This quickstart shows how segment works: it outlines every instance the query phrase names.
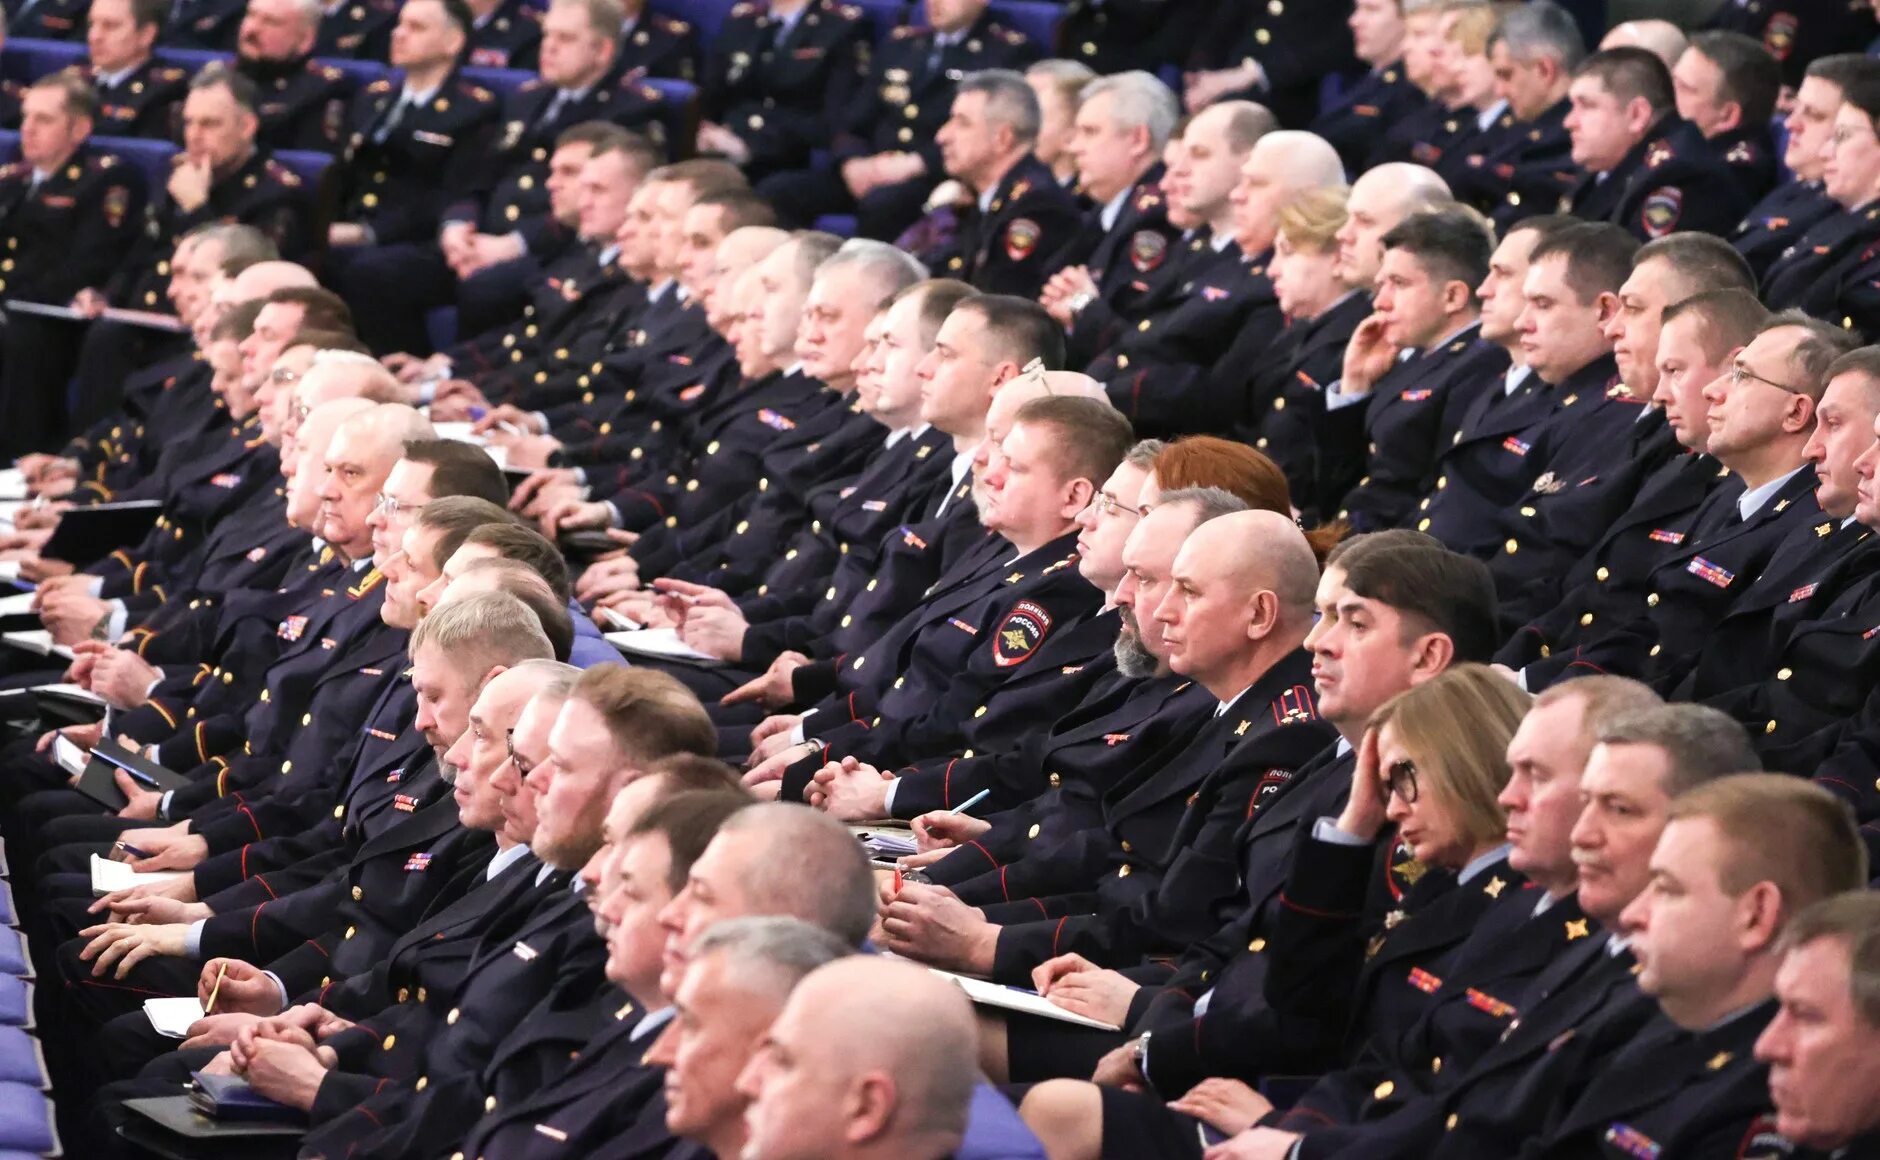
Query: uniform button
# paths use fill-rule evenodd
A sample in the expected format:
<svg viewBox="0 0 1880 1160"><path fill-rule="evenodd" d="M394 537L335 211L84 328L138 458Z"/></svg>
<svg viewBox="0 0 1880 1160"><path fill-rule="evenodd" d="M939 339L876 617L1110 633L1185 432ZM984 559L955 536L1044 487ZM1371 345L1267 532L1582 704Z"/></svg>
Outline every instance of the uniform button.
<svg viewBox="0 0 1880 1160"><path fill-rule="evenodd" d="M333 816L335 819L339 819L343 818L345 808L343 804L335 807L333 812Z"/></svg>
<svg viewBox="0 0 1880 1160"><path fill-rule="evenodd" d="M1780 681L1787 681L1793 676L1793 670L1788 667L1783 667L1777 671L1776 678Z"/></svg>
<svg viewBox="0 0 1880 1160"><path fill-rule="evenodd" d="M426 987L420 986L417 991L417 998L420 1003L426 1002L428 998L428 992Z"/></svg>
<svg viewBox="0 0 1880 1160"><path fill-rule="evenodd" d="M344 935L345 940L349 940L356 935L356 926L349 926Z"/></svg>
<svg viewBox="0 0 1880 1160"><path fill-rule="evenodd" d="M1660 653L1662 645L1654 644L1647 654L1652 657L1657 657Z"/></svg>
<svg viewBox="0 0 1880 1160"><path fill-rule="evenodd" d="M414 1086L415 1090L421 1092L425 1090L428 1086L428 1076L420 1076Z"/></svg>
<svg viewBox="0 0 1880 1160"><path fill-rule="evenodd" d="M446 1021L448 1025L454 1025L459 1021L461 1013L461 1008L453 1007L447 1014Z"/></svg>
<svg viewBox="0 0 1880 1160"><path fill-rule="evenodd" d="M1452 1113L1445 1119L1445 1130L1450 1131L1454 1130L1459 1118L1457 1114ZM1515 196L1511 194L1511 199Z"/></svg>
<svg viewBox="0 0 1880 1160"><path fill-rule="evenodd" d="M292 768L292 760L284 760L281 767L281 773L285 775L290 773Z"/></svg>
<svg viewBox="0 0 1880 1160"><path fill-rule="evenodd" d="M1133 853L1133 847L1128 840L1124 840L1121 844L1121 848L1124 853Z"/></svg>
<svg viewBox="0 0 1880 1160"><path fill-rule="evenodd" d="M871 579L865 587L865 590L870 591L874 591L878 584L878 579Z"/></svg>
<svg viewBox="0 0 1880 1160"><path fill-rule="evenodd" d="M1131 865L1125 864L1119 869L1118 874L1119 878L1126 878L1130 876L1133 869Z"/></svg>
<svg viewBox="0 0 1880 1160"><path fill-rule="evenodd" d="M1602 583L1608 581L1610 574L1608 568L1602 566L1596 570L1596 579Z"/></svg>
<svg viewBox="0 0 1880 1160"><path fill-rule="evenodd" d="M1446 475L1440 476L1436 482L1436 489L1441 490L1446 488Z"/></svg>
<svg viewBox="0 0 1880 1160"><path fill-rule="evenodd" d="M1531 518L1537 514L1537 510L1531 506L1523 506L1520 510L1520 514L1524 517Z"/></svg>
<svg viewBox="0 0 1880 1160"><path fill-rule="evenodd" d="M382 1048L387 1051L392 1050L395 1046L396 1042L396 1038L395 1034L388 1034L383 1041Z"/></svg>
<svg viewBox="0 0 1880 1160"><path fill-rule="evenodd" d="M981 705L975 709L973 716L977 719L983 717L987 711L987 706Z"/></svg>
<svg viewBox="0 0 1880 1160"><path fill-rule="evenodd" d="M1579 622L1581 626L1589 626L1593 623L1594 617L1591 612L1586 612L1580 617Z"/></svg>
<svg viewBox="0 0 1880 1160"><path fill-rule="evenodd" d="M845 628L850 627L853 621L852 615L845 615L840 622L840 627Z"/></svg>
<svg viewBox="0 0 1880 1160"><path fill-rule="evenodd" d="M1374 1099L1381 1100L1389 1098L1394 1092L1394 1082L1387 1080L1379 1084L1374 1090Z"/></svg>
<svg viewBox="0 0 1880 1160"><path fill-rule="evenodd" d="M408 1001L410 995L409 988L401 987L398 992L398 1002L403 1003Z"/></svg>
<svg viewBox="0 0 1880 1160"><path fill-rule="evenodd" d="M311 726L312 716L310 712L302 715L301 723L303 727Z"/></svg>
<svg viewBox="0 0 1880 1160"><path fill-rule="evenodd" d="M1433 1074L1440 1073L1444 1062L1440 1056L1432 1057L1431 1064L1431 1070Z"/></svg>
<svg viewBox="0 0 1880 1160"><path fill-rule="evenodd" d="M1419 521L1417 527L1419 531L1427 531L1431 522L1428 518L1424 518Z"/></svg>
<svg viewBox="0 0 1880 1160"><path fill-rule="evenodd" d="M1656 607L1660 599L1658 594L1654 592L1648 595L1646 602L1649 607Z"/></svg>
<svg viewBox="0 0 1880 1160"><path fill-rule="evenodd" d="M1144 319L1139 322L1138 327L1139 332L1146 332L1150 327L1152 322L1148 319Z"/></svg>
<svg viewBox="0 0 1880 1160"><path fill-rule="evenodd" d="M1766 724L1764 730L1765 734L1771 734L1777 729L1777 720L1771 719Z"/></svg>
<svg viewBox="0 0 1880 1160"><path fill-rule="evenodd" d="M1051 772L1048 777L1048 783L1050 787L1054 789L1060 787L1062 782L1061 775L1056 772Z"/></svg>
<svg viewBox="0 0 1880 1160"><path fill-rule="evenodd" d="M1028 839L1035 839L1041 831L1041 824L1034 823L1028 830Z"/></svg>
<svg viewBox="0 0 1880 1160"><path fill-rule="evenodd" d="M897 677L893 684L893 688L898 689L902 688L905 684L905 677Z"/></svg>
<svg viewBox="0 0 1880 1160"><path fill-rule="evenodd" d="M359 886L354 886L351 891L351 895L354 901L358 901L362 900L363 894L363 889Z"/></svg>
<svg viewBox="0 0 1880 1160"><path fill-rule="evenodd" d="M1505 542L1504 547L1505 553L1511 555L1517 553L1519 545L1517 539L1511 538Z"/></svg>
<svg viewBox="0 0 1880 1160"><path fill-rule="evenodd" d="M1254 937L1247 946L1250 953L1262 953L1266 947L1267 941L1263 937Z"/></svg>
<svg viewBox="0 0 1880 1160"><path fill-rule="evenodd" d="M493 1111L497 1105L496 1097L492 1095L485 1098L484 1105L486 1112Z"/></svg>

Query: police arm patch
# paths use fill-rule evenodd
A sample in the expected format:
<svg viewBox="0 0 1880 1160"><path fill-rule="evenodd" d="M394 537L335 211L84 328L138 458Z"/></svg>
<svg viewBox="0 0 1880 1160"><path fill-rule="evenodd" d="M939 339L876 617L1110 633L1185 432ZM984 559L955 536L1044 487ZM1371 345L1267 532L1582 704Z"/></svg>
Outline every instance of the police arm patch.
<svg viewBox="0 0 1880 1160"><path fill-rule="evenodd" d="M1679 187L1668 186L1655 191L1645 199L1641 212L1641 224L1644 231L1651 239L1662 237L1676 230L1682 212L1683 194Z"/></svg>
<svg viewBox="0 0 1880 1160"><path fill-rule="evenodd" d="M1034 221L1027 218L1020 218L1013 221L1007 226L1004 237L1004 247L1009 258L1013 261L1024 261L1035 251L1041 236L1041 227Z"/></svg>
<svg viewBox="0 0 1880 1160"><path fill-rule="evenodd" d="M1053 623L1052 617L1048 610L1033 601L1020 600L1006 615L993 634L993 660L998 667L1011 667L1022 663L1034 654L1048 635Z"/></svg>

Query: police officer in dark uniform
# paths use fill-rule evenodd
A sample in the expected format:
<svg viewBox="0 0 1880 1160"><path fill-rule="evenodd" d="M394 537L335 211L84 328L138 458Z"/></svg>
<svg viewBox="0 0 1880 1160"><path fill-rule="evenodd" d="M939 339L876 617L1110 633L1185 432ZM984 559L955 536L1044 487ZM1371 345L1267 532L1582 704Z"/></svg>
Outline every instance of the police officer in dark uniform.
<svg viewBox="0 0 1880 1160"><path fill-rule="evenodd" d="M186 152L177 156L169 185L150 199L142 235L104 290L111 305L139 310L164 310L167 305L164 293L170 274L170 260L178 239L198 226L212 222L240 222L262 231L286 260L295 260L308 246L309 195L299 177L272 160L253 142L258 123L254 109L255 89L246 78L222 65L211 65L194 79L184 113Z"/></svg>
<svg viewBox="0 0 1880 1160"><path fill-rule="evenodd" d="M992 69L962 79L951 115L937 137L949 173L975 194L959 234L940 249L920 256L935 273L966 280L985 292L1036 298L1044 283L1047 259L1073 236L1079 215L1077 203L1030 150L1040 121L1037 97L1020 73Z"/></svg>
<svg viewBox="0 0 1880 1160"><path fill-rule="evenodd" d="M324 6L314 56L324 58L336 57L369 60L388 60L392 32L399 6L390 0L337 0Z"/></svg>
<svg viewBox="0 0 1880 1160"><path fill-rule="evenodd" d="M345 124L347 83L341 70L311 59L318 33L320 10L315 0L250 0L236 36L237 69L254 81L260 92L258 142L268 149L298 149L338 152Z"/></svg>
<svg viewBox="0 0 1880 1160"><path fill-rule="evenodd" d="M1309 126L1311 131L1330 142L1338 151L1350 175L1360 173L1379 135L1425 104L1426 96L1410 81L1403 68L1404 19L1396 4L1353 8L1349 20L1356 56L1370 67L1364 75L1342 89L1336 101L1320 111Z"/></svg>
<svg viewBox="0 0 1880 1160"><path fill-rule="evenodd" d="M1354 7L1349 0L1325 4L1300 3L1296 0L1268 0L1264 3L1221 5L1208 14L1189 52L1186 103L1192 109L1232 94L1267 105L1286 127L1307 125L1317 113L1320 85L1326 76L1358 71L1348 19Z"/></svg>
<svg viewBox="0 0 1880 1160"><path fill-rule="evenodd" d="M470 25L469 10L456 0L430 0L402 8L393 38L393 63L403 70L402 81L376 81L355 99L349 118L350 137L340 161L344 173L338 220L329 229L331 273L337 285L346 285L348 247L429 239L433 236L445 205L455 196L474 187L491 140L497 132L498 106L494 94L459 77L457 70Z"/></svg>
<svg viewBox="0 0 1880 1160"><path fill-rule="evenodd" d="M471 7L474 18L467 63L476 67L531 69L535 68L537 47L541 38L541 10L523 0L477 0Z"/></svg>
<svg viewBox="0 0 1880 1160"><path fill-rule="evenodd" d="M58 40L75 39L85 22L87 5L77 0L13 0L5 5L7 32L12 37Z"/></svg>
<svg viewBox="0 0 1880 1160"><path fill-rule="evenodd" d="M861 9L829 0L777 0L767 6L755 0L743 0L734 6L716 36L701 84L701 123L697 145L700 152L720 154L744 168L755 180L776 171L803 167L815 149L828 147L834 135L835 119L850 106L867 75L868 31Z"/></svg>
<svg viewBox="0 0 1880 1160"><path fill-rule="evenodd" d="M146 188L140 170L86 144L95 123L95 97L89 85L74 73L58 73L41 79L28 90L21 136L21 160L0 170L0 293L6 297L64 306L85 286L103 285L141 223ZM62 393L54 383L22 377L24 359L8 359L0 392L9 419L0 446L11 455L54 445L64 421ZM34 345L16 321L5 331L7 345L24 351Z"/></svg>
<svg viewBox="0 0 1880 1160"><path fill-rule="evenodd" d="M690 82L697 79L700 48L696 32L687 21L649 10L643 0L628 0L623 5L625 16L620 31L618 57L621 70L630 76L678 79Z"/></svg>
<svg viewBox="0 0 1880 1160"><path fill-rule="evenodd" d="M897 27L876 51L868 80L851 105L840 112L831 164L773 175L762 182L758 191L773 201L785 223L806 227L822 214L856 212L860 236L892 240L917 218L929 193L944 175L944 163L933 137L949 115L955 83L966 73L988 68L1021 69L1038 55L1024 35L1003 26L988 16L986 0L953 0L928 9L931 28Z"/></svg>
<svg viewBox="0 0 1880 1160"><path fill-rule="evenodd" d="M1207 16L1207 7L1192 0L1067 0L1056 24L1055 57L1080 63L1101 75L1137 68L1152 70L1180 63L1188 57L1194 38Z"/></svg>
<svg viewBox="0 0 1880 1160"><path fill-rule="evenodd" d="M1786 137L1783 163L1790 175L1752 208L1729 237L1760 280L1779 255L1798 242L1805 232L1841 208L1823 189L1824 153L1847 88L1856 78L1878 67L1862 54L1846 53L1823 58L1811 64L1784 122Z"/></svg>
<svg viewBox="0 0 1880 1160"><path fill-rule="evenodd" d="M247 6L244 0L179 0L168 7L168 14L159 42L166 47L227 52L236 49ZM319 5L314 0L308 0L308 19L316 19Z"/></svg>
<svg viewBox="0 0 1880 1160"><path fill-rule="evenodd" d="M1845 158L1834 144L1823 172L1823 189L1839 210L1819 221L1770 264L1762 281L1763 302L1775 310L1798 306L1820 317L1837 318L1845 312L1841 303L1854 272L1866 259L1866 252L1880 237L1880 175L1860 163L1858 134L1880 123L1880 72L1868 70L1845 88L1841 105L1834 118L1834 133L1851 135Z"/></svg>
<svg viewBox="0 0 1880 1160"><path fill-rule="evenodd" d="M1573 160L1590 174L1562 204L1562 209L1586 220L1613 222L1645 242L1683 228L1723 234L1738 221L1751 202L1721 157L1715 155L1696 128L1675 113L1672 77L1657 56L1640 48L1616 48L1595 53L1578 69L1571 87L1578 106L1565 121L1573 140ZM1649 113L1650 119L1642 133L1627 128L1626 113L1636 110Z"/></svg>
<svg viewBox="0 0 1880 1160"><path fill-rule="evenodd" d="M101 132L107 135L164 138L174 133L176 109L184 97L188 76L184 69L155 63L150 56L167 9L162 0L102 0L91 5L86 32L90 61L86 71L98 94Z"/></svg>
<svg viewBox="0 0 1880 1160"><path fill-rule="evenodd" d="M1776 165L1768 130L1781 84L1779 65L1760 43L1739 34L1727 32L1703 32L1695 35L1673 69L1679 115L1699 129L1753 201L1766 195L1776 182Z"/></svg>
<svg viewBox="0 0 1880 1160"><path fill-rule="evenodd" d="M1712 28L1742 33L1759 41L1781 67L1783 85L1799 86L1810 63L1827 54L1869 44L1880 31L1869 5L1841 0L1727 0L1717 10L1710 23Z"/></svg>
<svg viewBox="0 0 1880 1160"><path fill-rule="evenodd" d="M1489 58L1503 79L1498 85L1515 122L1505 132L1464 146L1459 156L1447 159L1442 171L1457 198L1490 215L1501 232L1525 216L1554 212L1560 198L1572 191L1582 176L1571 159L1571 145L1564 123L1568 108L1566 96L1574 71L1584 55L1584 46L1571 16L1549 0L1538 0L1506 12L1489 42Z"/></svg>

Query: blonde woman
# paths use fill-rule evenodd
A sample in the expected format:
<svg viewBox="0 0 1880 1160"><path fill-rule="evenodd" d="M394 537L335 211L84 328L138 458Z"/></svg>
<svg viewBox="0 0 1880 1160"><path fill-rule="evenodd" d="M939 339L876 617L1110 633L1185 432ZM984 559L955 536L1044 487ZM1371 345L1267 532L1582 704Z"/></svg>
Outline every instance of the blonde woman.
<svg viewBox="0 0 1880 1160"><path fill-rule="evenodd" d="M1344 351L1355 329L1371 312L1368 288L1349 284L1337 274L1338 230L1345 223L1348 189L1339 187L1306 191L1285 204L1278 213L1278 229L1269 271L1287 326L1278 339L1247 373L1245 392L1249 441L1279 464L1286 475L1294 503L1309 526L1317 522L1319 498L1316 494L1316 420L1324 408L1324 385L1337 380L1342 368Z"/></svg>
<svg viewBox="0 0 1880 1160"><path fill-rule="evenodd" d="M1506 897L1513 905L1523 880L1506 865L1505 814L1497 800L1510 775L1504 753L1532 698L1484 665L1457 666L1391 699L1374 714L1359 750L1349 802L1337 819L1322 819L1297 849L1283 897L1286 903L1268 948L1267 1000L1298 1029L1301 1071L1344 1065L1332 1090L1315 1087L1306 1098L1373 1098L1380 1084L1366 1065L1384 1066L1424 1016L1459 950L1489 908ZM1207 1079L1170 1106L1226 1135L1244 1130L1272 1109L1249 1085L1263 1077L1250 1075ZM1492 1044L1503 1023L1485 1011L1473 1012L1462 1051L1480 1051ZM1412 1080L1428 1083L1435 1077L1424 1058L1421 1074L1392 1082L1386 1096L1413 1097Z"/></svg>

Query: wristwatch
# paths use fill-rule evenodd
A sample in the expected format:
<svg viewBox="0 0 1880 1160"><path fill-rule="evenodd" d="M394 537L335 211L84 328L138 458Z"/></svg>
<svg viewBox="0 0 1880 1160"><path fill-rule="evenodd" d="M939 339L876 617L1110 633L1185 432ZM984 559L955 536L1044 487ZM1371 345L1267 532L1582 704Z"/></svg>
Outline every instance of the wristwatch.
<svg viewBox="0 0 1880 1160"><path fill-rule="evenodd" d="M1069 301L1069 309L1074 317L1079 314L1094 301L1095 295L1087 291L1078 294Z"/></svg>
<svg viewBox="0 0 1880 1160"><path fill-rule="evenodd" d="M1145 1082L1149 1082L1150 1078L1147 1073L1147 1053L1151 1032L1145 1031L1138 1037L1133 1046L1132 1061L1135 1067Z"/></svg>

